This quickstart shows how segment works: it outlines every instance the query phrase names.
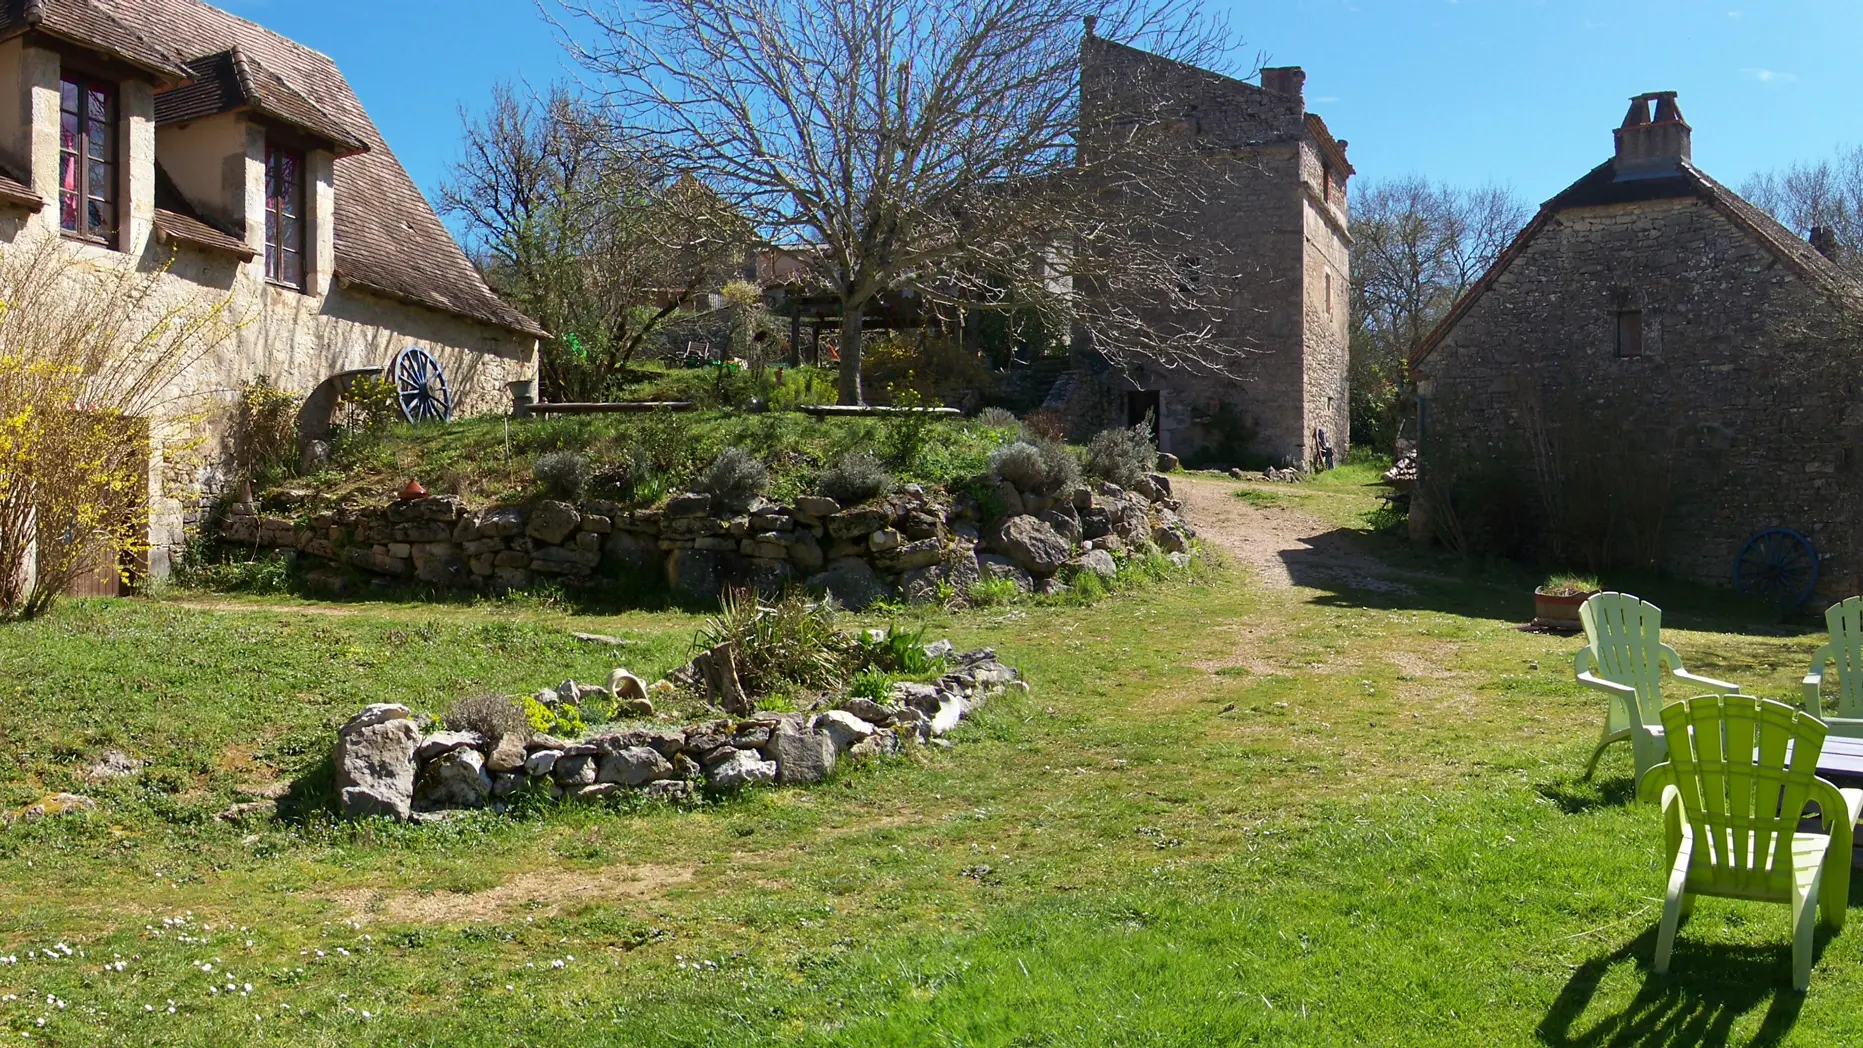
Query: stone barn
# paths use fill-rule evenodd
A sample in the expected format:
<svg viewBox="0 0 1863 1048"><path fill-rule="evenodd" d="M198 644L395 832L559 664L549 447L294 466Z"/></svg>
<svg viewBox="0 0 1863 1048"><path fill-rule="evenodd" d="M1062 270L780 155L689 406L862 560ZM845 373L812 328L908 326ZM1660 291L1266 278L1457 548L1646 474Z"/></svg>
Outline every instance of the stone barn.
<svg viewBox="0 0 1863 1048"><path fill-rule="evenodd" d="M1136 85L1167 100L1166 109L1183 113L1182 125L1226 167L1195 203L1204 233L1197 239L1215 255L1192 262L1198 272L1246 274L1210 321L1224 350L1242 351L1238 363L1228 366L1113 366L1108 355L1076 342L1072 372L1058 383L1048 405L1062 411L1071 437L1082 438L1107 427L1133 425L1152 415L1160 448L1195 464L1310 467L1344 457L1348 438L1347 362L1350 253L1346 188L1354 170L1323 120L1305 107L1303 71L1297 67L1263 69L1259 86L1091 36L1083 44L1081 98L1084 120Z"/></svg>
<svg viewBox="0 0 1863 1048"><path fill-rule="evenodd" d="M1753 537L1776 528L1804 537L1825 594L1856 593L1863 514L1863 370L1857 365L1857 320L1863 289L1832 259L1693 165L1689 127L1672 92L1637 95L1615 136L1615 154L1549 201L1413 355L1417 399L1421 472L1411 520L1413 537L1583 567L1637 566L1708 584L1727 585Z"/></svg>

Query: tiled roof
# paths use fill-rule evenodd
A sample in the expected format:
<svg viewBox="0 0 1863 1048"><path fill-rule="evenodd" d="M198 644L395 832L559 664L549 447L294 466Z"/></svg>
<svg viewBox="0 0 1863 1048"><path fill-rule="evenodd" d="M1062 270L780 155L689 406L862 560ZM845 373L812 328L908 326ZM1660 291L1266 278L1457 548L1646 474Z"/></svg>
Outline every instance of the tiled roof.
<svg viewBox="0 0 1863 1048"><path fill-rule="evenodd" d="M178 82L188 77L181 53L160 43L159 36L136 30L135 23L115 17L94 0L0 0L0 38L35 30L92 48L155 75L160 82Z"/></svg>
<svg viewBox="0 0 1863 1048"><path fill-rule="evenodd" d="M173 240L231 255L243 262L252 260L257 254L244 239L206 219L183 194L158 160L156 166L154 229L162 243Z"/></svg>
<svg viewBox="0 0 1863 1048"><path fill-rule="evenodd" d="M389 148L332 59L248 21L195 0L88 0L139 35L163 48L206 57L238 49L251 69L255 63L366 147L368 151L335 160L335 250L338 278L390 297L532 336L545 335L541 328L490 291Z"/></svg>
<svg viewBox="0 0 1863 1048"><path fill-rule="evenodd" d="M0 165L0 205L19 207L31 212L36 212L44 206L45 199L9 169Z"/></svg>
<svg viewBox="0 0 1863 1048"><path fill-rule="evenodd" d="M256 60L237 47L188 62L193 79L189 84L159 93L155 100L155 117L158 125L178 123L237 110L249 110L295 128L332 145L338 157L367 151L368 146L361 138Z"/></svg>
<svg viewBox="0 0 1863 1048"><path fill-rule="evenodd" d="M1534 219L1525 226L1485 274L1469 288L1411 355L1410 362L1413 367L1427 358L1477 301L1559 212L1571 209L1681 199L1701 199L1751 235L1802 278L1825 293L1863 303L1863 284L1782 224L1685 160L1677 162L1674 173L1653 177L1617 179L1615 160L1607 160L1543 205Z"/></svg>

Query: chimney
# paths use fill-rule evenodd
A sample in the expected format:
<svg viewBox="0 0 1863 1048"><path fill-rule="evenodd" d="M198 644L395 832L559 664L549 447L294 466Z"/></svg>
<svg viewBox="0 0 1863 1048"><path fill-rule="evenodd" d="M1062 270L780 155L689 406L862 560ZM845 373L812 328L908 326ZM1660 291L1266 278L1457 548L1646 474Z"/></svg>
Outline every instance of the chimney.
<svg viewBox="0 0 1863 1048"><path fill-rule="evenodd" d="M1835 230L1828 226L1815 225L1810 229L1809 244L1822 255L1833 262L1841 262L1840 256L1841 248Z"/></svg>
<svg viewBox="0 0 1863 1048"><path fill-rule="evenodd" d="M1692 130L1683 118L1676 100L1676 91L1647 93L1634 97L1622 125L1615 132L1616 148L1614 169L1616 181L1673 176L1679 173L1680 163L1692 161ZM1650 108L1652 101L1655 105L1653 118Z"/></svg>
<svg viewBox="0 0 1863 1048"><path fill-rule="evenodd" d="M1261 85L1264 89L1299 99L1303 99L1306 75L1300 66L1263 68L1260 75Z"/></svg>

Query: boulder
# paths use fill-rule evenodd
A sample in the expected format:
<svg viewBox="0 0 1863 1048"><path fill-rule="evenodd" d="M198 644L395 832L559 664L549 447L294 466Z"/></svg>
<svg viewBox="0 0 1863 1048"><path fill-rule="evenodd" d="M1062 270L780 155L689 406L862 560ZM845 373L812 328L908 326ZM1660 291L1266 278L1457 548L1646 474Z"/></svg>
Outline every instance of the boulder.
<svg viewBox="0 0 1863 1048"><path fill-rule="evenodd" d="M834 710L818 715L814 721L814 728L830 737L837 752L845 752L854 745L872 736L877 729L873 724L845 710Z"/></svg>
<svg viewBox="0 0 1863 1048"><path fill-rule="evenodd" d="M953 554L949 554L944 562L910 570L901 577L899 587L902 596L909 602L926 603L935 601L940 585L949 585L958 596L966 595L982 575L977 556L971 548L963 547Z"/></svg>
<svg viewBox="0 0 1863 1048"><path fill-rule="evenodd" d="M1104 579L1112 579L1117 573L1117 565L1110 553L1099 549L1094 549L1083 554L1068 563L1074 571L1092 573Z"/></svg>
<svg viewBox="0 0 1863 1048"><path fill-rule="evenodd" d="M1013 484L1005 480L994 479L989 490L993 497L990 501L995 503L987 507L991 512L985 514L992 519L1001 518L1011 518L1023 514L1026 510L1023 497Z"/></svg>
<svg viewBox="0 0 1863 1048"><path fill-rule="evenodd" d="M541 500L533 508L525 533L538 541L553 545L562 543L580 524L580 513L569 503L553 500Z"/></svg>
<svg viewBox="0 0 1863 1048"><path fill-rule="evenodd" d="M1152 528L1151 539L1157 546L1168 554L1186 555L1190 552L1191 546L1189 538L1183 529L1164 523L1159 523Z"/></svg>
<svg viewBox="0 0 1863 1048"><path fill-rule="evenodd" d="M1033 578L1028 571L1009 558L995 554L984 554L976 556L981 577L987 579L1010 579L1021 592L1029 592L1033 587Z"/></svg>
<svg viewBox="0 0 1863 1048"><path fill-rule="evenodd" d="M668 518L700 517L710 515L712 502L710 494L687 492L670 497L664 508L663 515Z"/></svg>
<svg viewBox="0 0 1863 1048"><path fill-rule="evenodd" d="M897 708L885 706L871 699L859 697L845 699L841 704L840 709L859 719L876 724L889 724Z"/></svg>
<svg viewBox="0 0 1863 1048"><path fill-rule="evenodd" d="M779 725L764 748L765 755L776 763L778 784L797 785L819 782L833 771L837 750L833 737L826 732L806 729L787 721Z"/></svg>
<svg viewBox="0 0 1863 1048"><path fill-rule="evenodd" d="M500 799L506 798L521 789L529 783L529 779L525 775L514 773L494 773L491 777L491 798Z"/></svg>
<svg viewBox="0 0 1863 1048"><path fill-rule="evenodd" d="M14 813L4 822L20 821L31 822L46 818L84 814L96 810L98 806L95 800L87 796L62 792L45 796Z"/></svg>
<svg viewBox="0 0 1863 1048"><path fill-rule="evenodd" d="M885 597L889 589L878 577L869 563L856 557L846 557L831 561L825 571L808 578L807 584L810 588L825 590L845 607L851 610L860 610Z"/></svg>
<svg viewBox="0 0 1863 1048"><path fill-rule="evenodd" d="M570 755L566 753L554 762L552 774L555 780L565 787L585 786L594 784L597 776L597 762L594 754L580 755Z"/></svg>
<svg viewBox="0 0 1863 1048"><path fill-rule="evenodd" d="M604 543L605 553L611 561L624 566L637 569L657 566L661 562L662 553L655 538L633 531L616 531L609 534Z"/></svg>
<svg viewBox="0 0 1863 1048"><path fill-rule="evenodd" d="M527 753L523 736L515 733L507 733L500 738L487 757L486 764L488 771L495 773L508 773L515 772L525 767L527 760Z"/></svg>
<svg viewBox="0 0 1863 1048"><path fill-rule="evenodd" d="M708 766L707 773L711 786L716 789L726 791L735 790L749 785L775 782L778 774L778 763L771 761L763 760L753 751L731 749L728 755Z"/></svg>
<svg viewBox="0 0 1863 1048"><path fill-rule="evenodd" d="M426 764L421 771L415 799L423 808L474 808L483 806L491 794L492 782L485 770L485 759L477 750L461 748L452 750Z"/></svg>
<svg viewBox="0 0 1863 1048"><path fill-rule="evenodd" d="M1083 537L1080 521L1070 505L1063 509L1047 509L1038 514L1040 520L1048 524L1066 542L1071 546L1079 543Z"/></svg>
<svg viewBox="0 0 1863 1048"><path fill-rule="evenodd" d="M900 573L936 565L944 558L945 548L935 537L902 544L886 552L876 552L873 557L875 568L891 573Z"/></svg>
<svg viewBox="0 0 1863 1048"><path fill-rule="evenodd" d="M721 555L715 552L693 549L680 549L666 560L668 584L679 593L702 600L713 598L720 592L726 576L725 563Z"/></svg>
<svg viewBox="0 0 1863 1048"><path fill-rule="evenodd" d="M1164 473L1175 472L1182 467L1179 457L1170 453L1160 452L1157 459L1157 468L1159 472Z"/></svg>
<svg viewBox="0 0 1863 1048"><path fill-rule="evenodd" d="M884 527L868 535L868 546L874 553L884 553L896 549L904 543L904 536L896 529L889 527Z"/></svg>
<svg viewBox="0 0 1863 1048"><path fill-rule="evenodd" d="M543 749L529 753L524 764L524 770L527 775L534 777L539 777L551 774L562 753L560 749Z"/></svg>
<svg viewBox="0 0 1863 1048"><path fill-rule="evenodd" d="M817 572L824 564L824 555L818 540L810 531L798 530L785 535L787 555L798 571L809 573Z"/></svg>
<svg viewBox="0 0 1863 1048"><path fill-rule="evenodd" d="M143 762L135 759L118 749L112 749L105 752L86 768L82 776L84 781L95 784L135 775L143 766Z"/></svg>
<svg viewBox="0 0 1863 1048"><path fill-rule="evenodd" d="M1004 554L1035 576L1052 576L1067 560L1071 551L1070 545L1047 523L1033 516L1024 515L1009 518L1001 525L996 534L996 546Z"/></svg>
<svg viewBox="0 0 1863 1048"><path fill-rule="evenodd" d="M895 514L892 506L884 502L842 511L830 517L826 522L829 533L835 538L844 540L861 539L892 524Z"/></svg>
<svg viewBox="0 0 1863 1048"><path fill-rule="evenodd" d="M673 765L655 749L645 746L631 746L601 758L597 778L600 783L613 782L628 786L638 786L654 780L674 777Z"/></svg>
<svg viewBox="0 0 1863 1048"><path fill-rule="evenodd" d="M415 753L421 733L404 705L377 704L366 708L339 729L334 754L337 796L342 814L350 818L382 815L404 819L409 816L415 783Z"/></svg>
<svg viewBox="0 0 1863 1048"><path fill-rule="evenodd" d="M695 792L692 782L681 779L664 779L648 783L644 792L649 799L670 802L690 800Z"/></svg>
<svg viewBox="0 0 1863 1048"><path fill-rule="evenodd" d="M873 736L853 745L847 754L850 758L859 759L896 753L900 750L898 733L892 729L882 728L876 730Z"/></svg>
<svg viewBox="0 0 1863 1048"><path fill-rule="evenodd" d="M1169 498L1173 495L1172 483L1169 477L1165 475L1166 471L1162 470L1148 475L1147 479L1151 481L1153 486L1159 490L1162 498Z"/></svg>
<svg viewBox="0 0 1863 1048"><path fill-rule="evenodd" d="M421 740L415 758L423 764L453 750L469 747L481 748L486 746L488 741L483 735L473 732L440 731L427 736Z"/></svg>
<svg viewBox="0 0 1863 1048"><path fill-rule="evenodd" d="M941 695L937 686L916 682L896 682L891 687L889 698L893 704L900 705L930 714L936 711L941 701Z"/></svg>
<svg viewBox="0 0 1863 1048"><path fill-rule="evenodd" d="M826 518L840 512L841 507L833 499L823 496L802 496L795 501L795 509L800 513L819 518Z"/></svg>

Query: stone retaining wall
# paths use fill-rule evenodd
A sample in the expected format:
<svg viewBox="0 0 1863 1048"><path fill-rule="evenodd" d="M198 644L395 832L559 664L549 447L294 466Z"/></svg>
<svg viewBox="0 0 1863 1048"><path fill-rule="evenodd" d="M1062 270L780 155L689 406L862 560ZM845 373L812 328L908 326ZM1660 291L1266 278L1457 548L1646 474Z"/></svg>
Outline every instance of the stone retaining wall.
<svg viewBox="0 0 1863 1048"><path fill-rule="evenodd" d="M488 738L471 732L426 731L405 706L381 703L364 708L338 730L334 758L339 808L349 818L381 816L423 820L453 809L501 808L522 791L542 791L554 799L598 800L628 790L667 800L689 799L702 789L726 792L757 784L799 785L820 781L841 761L895 752L904 745L935 743L981 704L1010 687L1027 686L987 648L952 658L950 671L933 683L897 683L886 703L863 698L842 698L830 708L807 713L766 712L675 727L644 726L567 740L541 735Z"/></svg>
<svg viewBox="0 0 1863 1048"><path fill-rule="evenodd" d="M679 493L657 508L633 509L597 499L574 504L555 500L475 509L451 495L372 506L347 506L298 517L265 512L249 502L230 506L219 527L224 543L291 550L378 576L443 587L500 592L527 588L546 578L581 588L617 585L626 571L663 571L674 589L703 599L744 584L769 591L804 582L857 609L887 596L928 601L945 589L960 595L982 578L1008 578L1021 590L1052 591L1072 572L1114 573L1114 554L1158 547L1176 558L1188 557L1193 530L1178 515L1167 477L1154 473L1130 492L1107 483L1051 498L1025 493L995 478L974 478L956 497L911 485L886 498L845 509L826 497L806 496L786 505L759 499L733 506L704 493Z"/></svg>

